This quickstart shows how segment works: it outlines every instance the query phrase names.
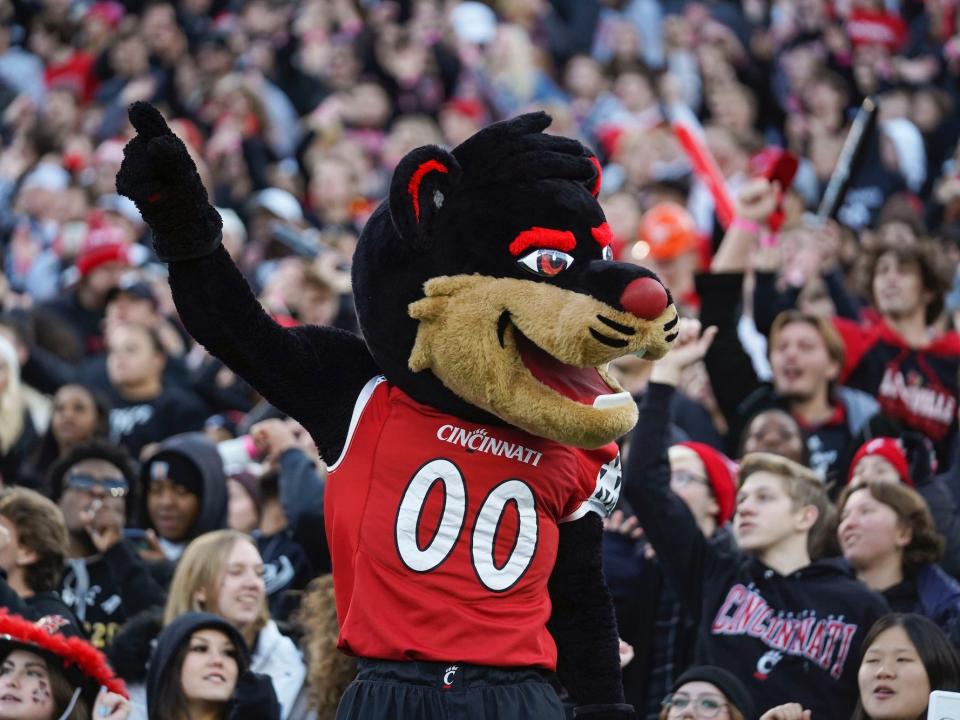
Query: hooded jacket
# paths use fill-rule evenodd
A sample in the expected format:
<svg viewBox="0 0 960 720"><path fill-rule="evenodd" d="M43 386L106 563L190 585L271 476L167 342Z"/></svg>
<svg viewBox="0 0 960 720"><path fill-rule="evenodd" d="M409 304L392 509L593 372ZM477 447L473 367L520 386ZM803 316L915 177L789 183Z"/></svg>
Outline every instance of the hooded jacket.
<svg viewBox="0 0 960 720"><path fill-rule="evenodd" d="M202 629L215 629L225 634L233 643L237 651L238 674L236 688L226 717L230 720L279 720L279 706L269 678L250 672L250 654L240 632L221 617L207 613L187 613L179 617L163 630L157 639L157 644L150 661L147 679L147 704L150 717L154 717L158 704L169 700L161 696L160 690L163 682L169 672L179 672L179 668L173 667L173 662L184 642L188 642L193 633Z"/></svg>
<svg viewBox="0 0 960 720"><path fill-rule="evenodd" d="M174 436L161 443L156 453L150 461L144 464L141 470L141 514L145 528L153 528L147 507L152 463L162 454L175 454L184 458L199 471L202 481L202 490L198 515L186 538L180 545L184 546L196 537L210 531L225 528L227 523L227 497L226 481L221 458L214 443L200 433L188 433Z"/></svg>
<svg viewBox="0 0 960 720"><path fill-rule="evenodd" d="M798 701L816 717L849 718L857 699L857 656L864 636L879 617L889 611L886 601L857 582L842 560L818 560L784 577L749 554L721 550L708 544L683 501L669 490L666 417L673 388L651 383L640 414L625 475L624 491L683 606L698 622L697 663L725 667L742 680L761 709Z"/></svg>

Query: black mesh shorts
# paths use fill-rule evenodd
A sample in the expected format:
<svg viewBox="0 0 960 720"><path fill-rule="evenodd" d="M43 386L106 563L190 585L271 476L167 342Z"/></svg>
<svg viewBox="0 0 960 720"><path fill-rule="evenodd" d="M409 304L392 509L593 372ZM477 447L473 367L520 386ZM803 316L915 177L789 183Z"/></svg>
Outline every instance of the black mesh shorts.
<svg viewBox="0 0 960 720"><path fill-rule="evenodd" d="M348 687L339 706L336 720L563 720L565 716L563 706L543 671L531 668L499 668L462 664L446 664L427 662L398 662L364 659L359 661L358 676Z"/></svg>

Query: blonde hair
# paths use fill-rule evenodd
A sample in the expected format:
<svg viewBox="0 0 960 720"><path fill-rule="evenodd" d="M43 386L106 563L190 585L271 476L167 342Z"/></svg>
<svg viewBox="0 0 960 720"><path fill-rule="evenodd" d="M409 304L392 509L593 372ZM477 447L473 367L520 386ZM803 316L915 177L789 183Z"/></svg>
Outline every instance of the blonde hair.
<svg viewBox="0 0 960 720"><path fill-rule="evenodd" d="M15 347L7 338L0 336L0 362L7 367L7 381L5 389L0 394L0 453L6 454L19 439L23 431L26 406L21 388L20 367Z"/></svg>
<svg viewBox="0 0 960 720"><path fill-rule="evenodd" d="M230 552L238 542L248 542L256 549L255 541L248 535L235 530L225 529L206 533L193 540L186 548L177 566L172 580L163 618L164 627L181 615L188 612L203 611L221 615L217 602L220 584ZM238 628L250 644L270 619L266 596L265 594L256 619L249 628ZM196 596L201 590L207 599L202 605L197 601Z"/></svg>
<svg viewBox="0 0 960 720"><path fill-rule="evenodd" d="M339 632L332 575L327 574L316 578L308 585L295 619L304 631L302 644L307 663L307 675L306 682L309 693L310 706L315 712L318 720L334 720L341 697L356 674L356 660L338 650L337 643Z"/></svg>
<svg viewBox="0 0 960 720"><path fill-rule="evenodd" d="M798 463L781 456L764 452L755 452L747 455L742 459L738 475L738 487L741 487L750 476L758 472L767 472L779 478L783 489L791 500L793 509L798 510L807 506L814 506L818 512L817 519L808 534L808 552L812 558L823 557L829 546L829 540L832 526L835 522L835 515L825 487L814 471Z"/></svg>

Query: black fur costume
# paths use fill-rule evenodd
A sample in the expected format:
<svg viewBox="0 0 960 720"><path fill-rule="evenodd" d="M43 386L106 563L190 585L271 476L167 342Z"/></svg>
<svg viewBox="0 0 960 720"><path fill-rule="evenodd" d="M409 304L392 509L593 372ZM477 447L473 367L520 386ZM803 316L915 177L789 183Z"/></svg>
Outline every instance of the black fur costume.
<svg viewBox="0 0 960 720"><path fill-rule="evenodd" d="M420 403L473 422L508 424L572 446L599 447L628 431L637 417L632 401L608 412L577 403L539 384L523 369L518 347L531 341L563 368L600 368L613 358L632 352L656 359L664 354L675 336L676 312L668 294L646 269L609 261L609 232L595 197L600 183L598 162L576 141L543 134L551 119L541 112L488 127L451 152L435 147L418 148L402 160L395 172L388 201L379 206L362 233L353 262L353 291L364 338L328 327L281 328L266 315L220 243L221 218L211 206L189 153L153 107L137 102L129 114L138 135L127 145L116 187L135 202L153 231L156 253L169 264L171 286L180 315L191 335L281 410L298 420L311 434L327 462L338 457L344 445L355 400L369 378L381 374ZM615 618L601 570L601 517L592 513L560 526L559 551L549 585L553 612L549 627L558 645L558 677L577 704L576 717L633 718L633 709L623 703ZM417 334L426 327L432 307L410 305L441 300L424 291L427 280L464 278L470 283L508 279L514 292L481 294L472 327L462 329L464 355L481 351L470 342L485 342L480 363L454 370L448 342L431 345ZM564 249L566 259L532 250L518 256L511 244L525 231L542 232L540 248L559 228L575 246ZM515 373L523 392L496 393L504 372ZM621 388L602 374L613 392Z"/></svg>

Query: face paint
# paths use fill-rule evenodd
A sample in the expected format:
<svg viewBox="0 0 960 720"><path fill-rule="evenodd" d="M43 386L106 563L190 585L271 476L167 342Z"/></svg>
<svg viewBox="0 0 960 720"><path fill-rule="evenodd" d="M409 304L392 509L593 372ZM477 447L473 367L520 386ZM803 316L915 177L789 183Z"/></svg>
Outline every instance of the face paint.
<svg viewBox="0 0 960 720"><path fill-rule="evenodd" d="M46 704L51 698L51 694L46 684L41 682L39 686L32 692L32 701L36 704Z"/></svg>

